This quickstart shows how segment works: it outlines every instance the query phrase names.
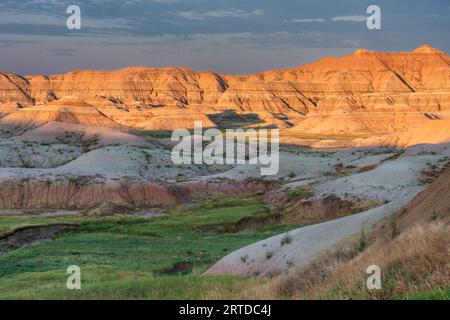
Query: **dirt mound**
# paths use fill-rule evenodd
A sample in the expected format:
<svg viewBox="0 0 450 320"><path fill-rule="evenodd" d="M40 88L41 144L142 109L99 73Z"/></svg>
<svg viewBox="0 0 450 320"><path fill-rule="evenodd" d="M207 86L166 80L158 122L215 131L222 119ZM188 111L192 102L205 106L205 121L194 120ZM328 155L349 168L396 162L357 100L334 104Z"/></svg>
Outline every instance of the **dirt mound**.
<svg viewBox="0 0 450 320"><path fill-rule="evenodd" d="M361 139L357 139L350 143L355 146L371 146L382 145L400 148L406 148L423 145L429 145L432 149L432 145L444 145L450 142L450 119L438 119L432 120L429 119L422 121L409 130L403 133L397 133Z"/></svg>
<svg viewBox="0 0 450 320"><path fill-rule="evenodd" d="M450 167L448 167L429 187L414 198L408 205L404 211L402 211L398 218L402 226L409 226L415 223L419 223L426 221L438 220L444 218L450 221Z"/></svg>
<svg viewBox="0 0 450 320"><path fill-rule="evenodd" d="M406 203L408 199L402 199L365 212L314 225L308 226L258 242L233 252L220 260L205 273L207 275L222 275L226 274L237 275L273 275L293 271L297 268L307 265L325 251L335 246L345 240L359 233L362 227L369 227L385 218L400 208Z"/></svg>
<svg viewBox="0 0 450 320"><path fill-rule="evenodd" d="M6 116L0 120L0 125L8 127L14 127L23 130L33 129L52 122L105 127L120 129L121 126L100 113L95 107L75 97L65 97L65 98L55 101L43 106L39 106L20 109Z"/></svg>
<svg viewBox="0 0 450 320"><path fill-rule="evenodd" d="M35 141L46 141L51 142L64 140L68 135L79 134L85 135L85 139L97 137L100 142L105 144L114 142L125 143L144 143L143 139L137 136L128 128L110 119L96 108L92 105L76 97L65 97L61 99L53 101L45 105L18 109L18 110L0 119L0 126L5 130L9 130L14 135L21 134L20 138L24 140Z"/></svg>
<svg viewBox="0 0 450 320"><path fill-rule="evenodd" d="M358 252L352 242L342 247L324 254L307 266L299 269L291 275L278 277L272 280L266 285L260 285L250 289L252 298L271 299L288 298L297 299L309 299L330 296L334 299L384 299L412 294L422 294L430 290L443 291L449 285L450 234L449 230L450 212L450 168L448 168L425 190L419 194L398 214L395 224L391 218L379 224L361 248L363 239L359 238ZM366 277L362 276L369 265L376 265L381 268L383 276L382 290L367 291L365 284Z"/></svg>
<svg viewBox="0 0 450 320"><path fill-rule="evenodd" d="M142 137L115 129L111 128L71 123L55 122L51 122L35 129L27 131L18 137L20 139L25 141L58 142L67 142L77 136L83 141L95 140L98 145L104 145L116 143L135 144L143 144L146 142Z"/></svg>
<svg viewBox="0 0 450 320"><path fill-rule="evenodd" d="M403 147L408 147L416 145L425 144L437 144L446 143L450 142L450 119L443 120L436 120L428 121L419 127L404 134L399 137L398 146Z"/></svg>
<svg viewBox="0 0 450 320"><path fill-rule="evenodd" d="M95 208L106 202L121 206L147 207L154 206L174 205L178 203L178 197L168 189L150 182L136 179L130 179L110 180L100 177L76 176L58 176L12 177L8 179L3 177L0 181L0 208L63 209L78 209Z"/></svg>

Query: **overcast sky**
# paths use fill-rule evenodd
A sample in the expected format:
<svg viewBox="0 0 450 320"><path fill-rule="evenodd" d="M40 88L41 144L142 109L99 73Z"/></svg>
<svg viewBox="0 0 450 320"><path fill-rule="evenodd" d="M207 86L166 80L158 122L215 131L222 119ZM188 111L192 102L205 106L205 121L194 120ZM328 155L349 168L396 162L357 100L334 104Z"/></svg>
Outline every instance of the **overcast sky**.
<svg viewBox="0 0 450 320"><path fill-rule="evenodd" d="M40 0L0 1L0 71L10 71L25 75L39 73L51 74L65 72L75 69L101 69L110 70L132 65L163 66L167 65L186 66L198 70L210 70L227 73L245 73L277 68L286 68L311 62L323 56L338 56L349 53L360 47L376 50L391 51L411 50L425 43L450 53L450 0L444 0L199 0L88 0L82 1ZM367 7L371 4L380 5L382 12L382 30L367 30L365 19ZM73 4L79 5L82 12L82 30L70 30L66 29L67 7Z"/></svg>

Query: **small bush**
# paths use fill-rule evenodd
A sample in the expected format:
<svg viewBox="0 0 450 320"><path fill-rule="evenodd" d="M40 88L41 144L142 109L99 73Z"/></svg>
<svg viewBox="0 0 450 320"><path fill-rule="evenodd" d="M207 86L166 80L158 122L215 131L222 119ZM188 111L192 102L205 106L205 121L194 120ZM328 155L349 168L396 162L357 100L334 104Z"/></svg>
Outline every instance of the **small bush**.
<svg viewBox="0 0 450 320"><path fill-rule="evenodd" d="M291 243L292 241L292 237L288 234L286 234L281 240L281 246L283 246Z"/></svg>
<svg viewBox="0 0 450 320"><path fill-rule="evenodd" d="M357 248L358 252L360 252L364 251L367 247L368 243L367 236L365 234L364 230L361 230L361 233L358 242Z"/></svg>
<svg viewBox="0 0 450 320"><path fill-rule="evenodd" d="M438 216L436 211L433 207L433 210L431 218L432 221L436 221L438 218Z"/></svg>
<svg viewBox="0 0 450 320"><path fill-rule="evenodd" d="M295 264L292 260L288 260L286 263L287 267L288 270L293 268L295 265Z"/></svg>
<svg viewBox="0 0 450 320"><path fill-rule="evenodd" d="M394 239L399 233L397 221L397 218L395 214L394 214L391 219L390 227L391 235L391 239Z"/></svg>

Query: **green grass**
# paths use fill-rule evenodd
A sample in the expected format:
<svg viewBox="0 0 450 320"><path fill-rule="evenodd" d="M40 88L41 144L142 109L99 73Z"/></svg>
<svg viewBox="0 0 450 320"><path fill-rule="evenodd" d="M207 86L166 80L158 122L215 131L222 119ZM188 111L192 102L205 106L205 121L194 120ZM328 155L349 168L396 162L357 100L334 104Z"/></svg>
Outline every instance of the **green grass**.
<svg viewBox="0 0 450 320"><path fill-rule="evenodd" d="M14 230L22 227L33 226L40 226L53 224L66 223L77 223L82 220L79 218L71 218L73 219L61 217L57 218L35 218L28 216L22 217L0 217L0 236L4 234Z"/></svg>
<svg viewBox="0 0 450 320"><path fill-rule="evenodd" d="M222 227L232 225L245 217L266 215L268 211L259 198L226 197L209 201L190 210L180 210L167 216L147 220L130 217L90 218L73 217L49 219L40 219L0 218L0 227L11 229L22 224L67 223L78 223L80 227L50 241L24 247L11 251L0 257L0 298L54 297L69 298L168 298L179 299L199 297L206 287L218 286L228 288L240 287L243 279L229 277L217 278L199 276L220 258L237 249L265 238L300 227L299 225L285 225L250 227L243 230L228 231ZM81 266L82 280L86 287L78 293L66 292L65 285L65 269L71 265ZM104 275L102 270L109 270Z"/></svg>
<svg viewBox="0 0 450 320"><path fill-rule="evenodd" d="M172 135L172 131L168 130L153 130L149 131L143 131L144 134L152 138L159 140L163 140L170 139Z"/></svg>
<svg viewBox="0 0 450 320"><path fill-rule="evenodd" d="M156 299L160 300L197 299L207 298L208 293L220 288L221 292L225 292L234 297L241 295L246 286L252 284L257 280L248 278L228 276L205 277L198 275L172 276L154 276L148 273L120 271L109 267L87 267L82 269L82 283L81 290L66 290L67 274L62 270L55 270L39 273L25 273L13 278L2 279L0 289L0 298L5 299L134 299Z"/></svg>
<svg viewBox="0 0 450 320"><path fill-rule="evenodd" d="M314 196L314 194L312 191L301 188L294 190L289 193L288 198L290 200L297 200L310 198Z"/></svg>
<svg viewBox="0 0 450 320"><path fill-rule="evenodd" d="M327 139L335 140L339 140L346 141L353 140L357 138L365 138L369 137L368 135L360 134L345 135L345 134L339 135L341 134L311 134L292 132L283 132L280 136L287 137L293 137L301 139L312 140L329 140Z"/></svg>
<svg viewBox="0 0 450 320"><path fill-rule="evenodd" d="M442 290L433 290L422 292L415 293L399 297L398 298L398 299L407 300L450 300L450 287L448 287Z"/></svg>

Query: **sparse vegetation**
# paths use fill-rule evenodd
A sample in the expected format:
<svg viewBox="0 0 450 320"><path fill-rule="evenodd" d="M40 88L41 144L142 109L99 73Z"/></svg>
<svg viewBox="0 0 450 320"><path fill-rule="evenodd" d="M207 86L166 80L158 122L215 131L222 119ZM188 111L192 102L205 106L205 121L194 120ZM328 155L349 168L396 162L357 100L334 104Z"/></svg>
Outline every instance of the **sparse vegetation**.
<svg viewBox="0 0 450 320"><path fill-rule="evenodd" d="M292 241L292 237L288 234L287 234L283 236L281 240L281 246L283 246L291 243Z"/></svg>
<svg viewBox="0 0 450 320"><path fill-rule="evenodd" d="M433 207L432 217L431 215L431 220L434 221L438 220L438 216L436 211Z"/></svg>
<svg viewBox="0 0 450 320"><path fill-rule="evenodd" d="M447 271L449 258L447 247L450 242L450 233L449 226L442 223L434 223L427 226L416 225L402 233L395 239L378 240L362 252L358 253L355 246L348 243L322 256L311 264L292 273L278 276L261 284L254 285L245 291L246 298L257 299L391 299L399 298L404 299L414 299L431 298L444 299L449 296L449 276ZM382 273L382 290L368 291L366 287L366 267L373 264L380 266ZM214 294L214 298L230 298L229 293L223 292L224 295ZM286 264L286 271L293 267L291 259ZM431 292L430 287L434 288Z"/></svg>
<svg viewBox="0 0 450 320"><path fill-rule="evenodd" d="M294 261L290 260L289 260L286 262L287 270L289 270L295 267L295 265Z"/></svg>
<svg viewBox="0 0 450 320"><path fill-rule="evenodd" d="M399 233L397 221L397 218L396 214L393 214L391 219L390 226L390 235L391 239L394 239Z"/></svg>
<svg viewBox="0 0 450 320"><path fill-rule="evenodd" d="M157 140L161 140L170 139L172 135L172 131L168 130L154 130L150 131L145 131L144 134L152 138Z"/></svg>
<svg viewBox="0 0 450 320"><path fill-rule="evenodd" d="M50 241L28 246L9 252L7 256L0 256L0 298L11 297L31 297L100 298L165 298L202 297L208 290L212 290L217 286L224 288L242 288L240 284L248 280L236 277L214 277L203 280L199 275L220 258L230 252L259 240L297 228L297 225L263 225L233 232L221 228L236 223L245 217L265 214L267 210L259 198L251 197L247 198L233 196L213 199L192 208L174 210L170 215L147 220L130 217L112 217L92 218L70 217L48 219L0 218L0 232L13 229L20 225L58 223L75 223L81 226ZM60 279L66 277L65 270L69 264L81 265L84 274L83 290L79 293L61 292ZM25 278L33 279L33 288L25 288L20 285ZM148 292L141 288L155 288ZM241 257L244 262L248 262L248 257ZM175 281L178 289L173 291Z"/></svg>
<svg viewBox="0 0 450 320"><path fill-rule="evenodd" d="M368 240L366 235L364 229L362 229L360 235L357 246L357 251L360 252L364 251L367 247L368 243Z"/></svg>
<svg viewBox="0 0 450 320"><path fill-rule="evenodd" d="M312 191L302 188L300 188L289 192L288 196L289 200L297 200L310 198L314 196L314 194Z"/></svg>
<svg viewBox="0 0 450 320"><path fill-rule="evenodd" d="M242 263L246 263L248 259L248 255L244 255L246 256L241 256L240 259Z"/></svg>

